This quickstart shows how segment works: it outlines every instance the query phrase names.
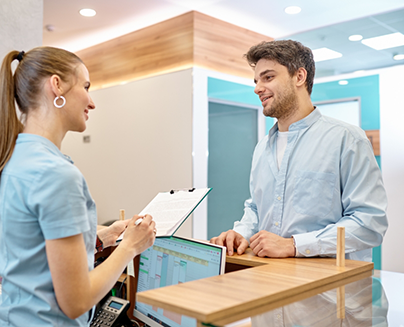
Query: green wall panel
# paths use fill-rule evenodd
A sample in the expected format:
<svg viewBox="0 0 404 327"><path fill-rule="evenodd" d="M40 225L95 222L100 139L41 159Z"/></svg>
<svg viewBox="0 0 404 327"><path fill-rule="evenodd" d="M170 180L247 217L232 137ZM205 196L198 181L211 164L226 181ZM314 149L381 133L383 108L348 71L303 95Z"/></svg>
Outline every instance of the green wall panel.
<svg viewBox="0 0 404 327"><path fill-rule="evenodd" d="M208 77L208 97L210 98L233 102L260 107L262 107L261 102L258 97L254 92L254 87L250 86ZM270 117L266 117L266 135L270 129L273 125L276 120Z"/></svg>
<svg viewBox="0 0 404 327"><path fill-rule="evenodd" d="M352 98L360 98L361 106L361 127L365 130L377 130L380 128L380 124L379 75L373 75L369 76L347 79L348 83L347 85L339 85L337 81L316 84L313 86L313 90L311 98L314 103L316 102Z"/></svg>

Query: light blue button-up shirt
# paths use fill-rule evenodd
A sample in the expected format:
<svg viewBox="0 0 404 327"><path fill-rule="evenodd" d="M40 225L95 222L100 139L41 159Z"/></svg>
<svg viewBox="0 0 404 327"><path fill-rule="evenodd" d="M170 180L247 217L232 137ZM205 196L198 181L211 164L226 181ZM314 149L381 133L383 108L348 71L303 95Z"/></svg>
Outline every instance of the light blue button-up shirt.
<svg viewBox="0 0 404 327"><path fill-rule="evenodd" d="M88 269L93 269L97 221L95 204L89 192L83 176L70 159L62 154L52 141L37 135L20 134L11 158L6 165L1 175L0 184L0 274L3 278L2 293L0 297L0 326L88 326L89 312L74 320L69 319L59 308L56 298L46 254L45 241L79 234L83 234L86 248Z"/></svg>
<svg viewBox="0 0 404 327"><path fill-rule="evenodd" d="M240 222L235 223L234 230L248 239L260 230L265 230L284 237L294 237L298 256L336 256L337 226L345 226L346 259L372 261L371 249L381 244L388 225L386 214L387 200L380 170L375 159L371 145L362 129L322 115L317 108L311 114L290 126L287 145L281 165L278 171L276 156L277 124L270 130L268 135L258 143L254 152L250 180L250 188L251 198L245 202L244 215Z"/></svg>

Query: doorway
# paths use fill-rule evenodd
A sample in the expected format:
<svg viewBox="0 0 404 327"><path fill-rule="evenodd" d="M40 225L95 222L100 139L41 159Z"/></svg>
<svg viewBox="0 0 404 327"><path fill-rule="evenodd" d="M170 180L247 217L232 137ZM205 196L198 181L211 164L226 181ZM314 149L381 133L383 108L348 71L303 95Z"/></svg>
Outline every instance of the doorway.
<svg viewBox="0 0 404 327"><path fill-rule="evenodd" d="M250 197L249 186L249 179L253 152L258 140L258 108L247 107L239 105L217 102L209 100L209 118L208 147L209 151L208 160L208 187L213 188L208 198L207 208L208 214L208 239L218 235L222 232L233 228L234 221L240 220L243 215L244 201Z"/></svg>

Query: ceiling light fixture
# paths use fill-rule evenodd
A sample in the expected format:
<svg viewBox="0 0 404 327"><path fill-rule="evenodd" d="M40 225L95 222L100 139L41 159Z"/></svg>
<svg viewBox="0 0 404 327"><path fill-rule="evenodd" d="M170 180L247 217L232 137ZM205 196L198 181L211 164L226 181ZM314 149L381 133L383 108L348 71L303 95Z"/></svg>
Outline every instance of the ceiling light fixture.
<svg viewBox="0 0 404 327"><path fill-rule="evenodd" d="M352 35L347 38L351 41L359 41L363 39L363 36L361 35Z"/></svg>
<svg viewBox="0 0 404 327"><path fill-rule="evenodd" d="M53 32L55 30L55 26L51 24L47 24L45 27L45 29L49 32Z"/></svg>
<svg viewBox="0 0 404 327"><path fill-rule="evenodd" d="M398 32L394 33L380 36L372 38L364 39L361 42L365 45L370 47L376 50L381 50L395 47L402 46L404 45L404 35Z"/></svg>
<svg viewBox="0 0 404 327"><path fill-rule="evenodd" d="M290 6L284 9L285 13L293 15L291 14L297 14L301 12L301 8L297 6Z"/></svg>
<svg viewBox="0 0 404 327"><path fill-rule="evenodd" d="M397 54L393 56L393 59L396 60L404 60L404 54Z"/></svg>
<svg viewBox="0 0 404 327"><path fill-rule="evenodd" d="M312 50L314 58L314 61L317 62L333 59L337 58L342 57L342 54L333 50L326 48L320 48L318 49Z"/></svg>
<svg viewBox="0 0 404 327"><path fill-rule="evenodd" d="M341 80L337 83L340 85L347 85L349 82L346 80Z"/></svg>
<svg viewBox="0 0 404 327"><path fill-rule="evenodd" d="M78 12L83 16L88 17L92 17L96 15L96 11L92 9L86 8L84 9L82 9Z"/></svg>

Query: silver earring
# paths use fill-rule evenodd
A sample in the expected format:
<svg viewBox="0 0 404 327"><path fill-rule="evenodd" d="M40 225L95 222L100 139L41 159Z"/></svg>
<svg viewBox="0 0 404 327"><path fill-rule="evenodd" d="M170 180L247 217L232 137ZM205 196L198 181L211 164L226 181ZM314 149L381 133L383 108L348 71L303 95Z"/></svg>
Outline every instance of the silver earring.
<svg viewBox="0 0 404 327"><path fill-rule="evenodd" d="M54 101L54 105L56 108L60 108L64 107L65 103L66 105L66 100L63 96L57 97L59 96L55 97ZM60 105L57 104L57 101L59 98L62 99L63 103Z"/></svg>

